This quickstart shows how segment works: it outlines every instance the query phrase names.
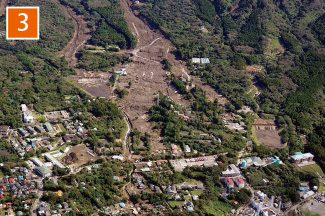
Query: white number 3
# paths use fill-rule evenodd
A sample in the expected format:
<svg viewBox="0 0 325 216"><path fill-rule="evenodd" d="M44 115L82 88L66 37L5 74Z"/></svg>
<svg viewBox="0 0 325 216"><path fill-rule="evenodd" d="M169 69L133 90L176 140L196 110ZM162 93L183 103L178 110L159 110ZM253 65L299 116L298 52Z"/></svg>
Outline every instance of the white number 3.
<svg viewBox="0 0 325 216"><path fill-rule="evenodd" d="M28 19L28 15L25 13L20 13L19 16L24 16L25 18L25 20L20 22L23 23L25 26L26 27L22 29L18 28L18 31L26 31L28 28L28 24L26 22Z"/></svg>

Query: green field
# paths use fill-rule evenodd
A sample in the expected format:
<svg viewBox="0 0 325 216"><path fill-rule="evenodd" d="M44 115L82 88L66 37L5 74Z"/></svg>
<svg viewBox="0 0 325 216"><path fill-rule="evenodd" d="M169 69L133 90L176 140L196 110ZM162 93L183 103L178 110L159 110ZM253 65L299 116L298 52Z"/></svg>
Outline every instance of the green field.
<svg viewBox="0 0 325 216"><path fill-rule="evenodd" d="M205 206L205 210L210 214L217 216L225 215L227 213L232 209L232 206L230 204L222 202L218 200L214 200L210 202Z"/></svg>
<svg viewBox="0 0 325 216"><path fill-rule="evenodd" d="M301 167L301 169L307 172L313 173L317 174L317 173L323 177L325 176L324 173L320 167L316 164L311 164L313 165L309 165Z"/></svg>
<svg viewBox="0 0 325 216"><path fill-rule="evenodd" d="M184 202L182 201L168 201L169 205L173 208L177 206L181 206L180 207L182 206Z"/></svg>
<svg viewBox="0 0 325 216"><path fill-rule="evenodd" d="M318 214L313 214L310 212L306 210L302 209L300 209L304 216L322 216Z"/></svg>
<svg viewBox="0 0 325 216"><path fill-rule="evenodd" d="M193 195L197 195L200 196L204 191L205 190L195 190L190 192L192 196Z"/></svg>

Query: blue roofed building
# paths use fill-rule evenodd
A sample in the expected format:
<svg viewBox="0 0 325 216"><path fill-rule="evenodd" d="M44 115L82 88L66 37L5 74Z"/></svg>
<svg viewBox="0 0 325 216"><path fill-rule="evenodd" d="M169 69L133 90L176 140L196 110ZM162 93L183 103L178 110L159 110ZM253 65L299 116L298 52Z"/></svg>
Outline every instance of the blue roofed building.
<svg viewBox="0 0 325 216"><path fill-rule="evenodd" d="M305 162L309 162L313 161L314 155L310 153L306 153L296 152L295 154L291 156L290 161L293 163L297 164Z"/></svg>

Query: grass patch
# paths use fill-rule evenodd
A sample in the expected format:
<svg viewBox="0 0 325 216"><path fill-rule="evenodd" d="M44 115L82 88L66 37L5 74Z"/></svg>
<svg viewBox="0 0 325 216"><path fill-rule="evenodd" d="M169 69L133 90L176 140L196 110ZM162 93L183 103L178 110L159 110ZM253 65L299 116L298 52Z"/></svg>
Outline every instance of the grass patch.
<svg viewBox="0 0 325 216"><path fill-rule="evenodd" d="M82 92L92 97L95 97L89 93L79 86L73 79L69 78L64 78L64 80L68 83L72 85L77 89Z"/></svg>
<svg viewBox="0 0 325 216"><path fill-rule="evenodd" d="M62 132L66 133L67 132L65 128L62 123L59 123L58 126L61 130Z"/></svg>
<svg viewBox="0 0 325 216"><path fill-rule="evenodd" d="M313 214L310 212L306 210L300 208L300 210L303 214L305 216L322 216L318 214Z"/></svg>
<svg viewBox="0 0 325 216"><path fill-rule="evenodd" d="M217 216L221 216L226 214L227 213L233 208L229 203L225 203L218 200L214 200L210 202L204 207L207 212L208 213Z"/></svg>
<svg viewBox="0 0 325 216"><path fill-rule="evenodd" d="M197 195L200 196L204 191L205 190L195 190L190 192L192 196L193 195Z"/></svg>
<svg viewBox="0 0 325 216"><path fill-rule="evenodd" d="M324 173L320 167L316 164L311 164L313 165L309 165L301 167L301 169L307 172L314 173L317 175L317 173L323 177L324 177Z"/></svg>
<svg viewBox="0 0 325 216"><path fill-rule="evenodd" d="M35 118L37 122L44 123L46 122L46 120L45 116L42 115L37 112L34 112L32 113Z"/></svg>
<svg viewBox="0 0 325 216"><path fill-rule="evenodd" d="M175 208L177 206L182 206L183 202L184 201L168 201L169 205L173 208Z"/></svg>

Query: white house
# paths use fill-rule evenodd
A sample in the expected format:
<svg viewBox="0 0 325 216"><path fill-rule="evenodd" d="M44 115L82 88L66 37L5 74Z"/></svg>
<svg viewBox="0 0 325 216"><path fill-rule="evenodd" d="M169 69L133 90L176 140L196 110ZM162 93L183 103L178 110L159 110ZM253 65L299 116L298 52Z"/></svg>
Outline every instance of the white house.
<svg viewBox="0 0 325 216"><path fill-rule="evenodd" d="M26 123L30 123L34 122L34 118L32 114L32 113L33 112L27 111L23 113L23 122Z"/></svg>
<svg viewBox="0 0 325 216"><path fill-rule="evenodd" d="M21 108L22 112L26 112L28 110L26 104L21 104Z"/></svg>

